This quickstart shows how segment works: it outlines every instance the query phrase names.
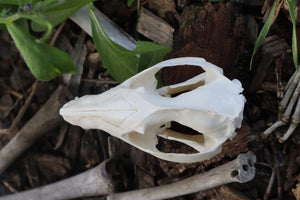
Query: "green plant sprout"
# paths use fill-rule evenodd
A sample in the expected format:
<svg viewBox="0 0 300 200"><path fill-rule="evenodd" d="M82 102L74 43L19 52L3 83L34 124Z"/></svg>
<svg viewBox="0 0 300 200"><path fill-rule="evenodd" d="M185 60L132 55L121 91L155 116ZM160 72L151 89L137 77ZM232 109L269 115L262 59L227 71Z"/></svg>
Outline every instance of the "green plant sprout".
<svg viewBox="0 0 300 200"><path fill-rule="evenodd" d="M265 23L256 41L251 58L250 63L250 69L252 68L252 64L254 56L266 37L273 22L275 14L275 12L277 5L277 1L279 0L276 0L273 5L273 6ZM298 59L297 46L296 27L295 13L296 5L296 0L286 0L287 3L289 7L289 11L291 19L293 25L292 42L292 48L293 60L296 70L298 70Z"/></svg>
<svg viewBox="0 0 300 200"><path fill-rule="evenodd" d="M67 0L63 1L55 0L45 0L43 1L33 0L29 2L25 0L0 0L0 8L2 8L0 19L0 24L5 24L6 28L10 34L13 40L20 52L25 62L33 74L38 80L47 81L63 73L76 73L76 68L70 56L66 53L45 43L45 42L49 37L54 27L66 19L70 15L78 9L93 0ZM34 37L29 31L28 19L33 24L32 29L39 32L46 31L43 37L39 39Z"/></svg>
<svg viewBox="0 0 300 200"><path fill-rule="evenodd" d="M296 9L296 0L287 0L287 3L289 7L289 11L293 26L292 41L292 46L293 58L294 64L297 70L298 70L298 61L297 44L296 27L295 11Z"/></svg>
<svg viewBox="0 0 300 200"><path fill-rule="evenodd" d="M141 41L137 41L137 47L133 50L128 50L109 39L96 17L93 8L93 4L90 3L88 6L88 11L90 16L92 27L92 32L94 43L101 59L101 60L115 80L122 82L136 74L141 71L163 60L164 56L172 50L170 49L152 42Z"/></svg>
<svg viewBox="0 0 300 200"><path fill-rule="evenodd" d="M76 68L71 58L67 53L45 43L51 34L54 27L63 21L77 10L89 3L88 10L92 22L93 38L96 47L104 64L113 77L118 81L121 82L134 75L140 71L161 61L171 50L167 48L152 42L146 42L138 41L136 50L131 51L126 49L115 43L108 38L98 21L93 12L93 0L4 0L0 0L0 25L5 25L13 40L21 54L26 64L33 74L38 80L47 81L52 79L56 76L66 73L76 73ZM41 38L36 38L30 33L28 20L30 21L31 29L37 32L45 32Z"/></svg>

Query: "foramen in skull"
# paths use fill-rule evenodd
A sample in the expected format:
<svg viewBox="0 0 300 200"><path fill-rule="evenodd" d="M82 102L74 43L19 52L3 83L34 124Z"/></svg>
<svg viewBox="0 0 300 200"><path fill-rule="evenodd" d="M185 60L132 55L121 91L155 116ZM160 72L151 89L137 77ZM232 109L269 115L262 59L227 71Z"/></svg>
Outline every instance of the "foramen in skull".
<svg viewBox="0 0 300 200"><path fill-rule="evenodd" d="M60 113L66 121L74 125L78 125L85 129L100 129L148 153L165 160L182 163L191 163L206 160L221 152L221 146L228 139L232 139L235 135L235 129L240 128L243 117L243 112L245 99L242 93L243 89L240 82L236 79L231 81L223 75L222 69L206 61L202 58L192 57L182 57L161 62L145 70L130 78L121 84L103 93L96 95L87 95L71 101L66 104L60 109ZM205 72L198 75L181 83L163 87L157 89L157 80L154 75L164 67L177 66L185 67L182 65L191 65L201 67ZM157 136L183 143L195 149L197 153L188 154L180 153L166 153L159 151L156 147L158 141ZM176 122L193 129L200 133L197 135L189 135L175 131L170 129L170 122ZM175 93L181 93L173 98L170 96Z"/></svg>

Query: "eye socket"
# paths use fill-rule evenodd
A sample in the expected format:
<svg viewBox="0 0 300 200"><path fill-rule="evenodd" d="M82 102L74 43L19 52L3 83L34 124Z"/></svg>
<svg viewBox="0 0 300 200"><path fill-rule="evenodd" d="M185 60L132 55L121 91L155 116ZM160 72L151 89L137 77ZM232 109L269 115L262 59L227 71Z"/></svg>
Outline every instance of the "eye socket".
<svg viewBox="0 0 300 200"><path fill-rule="evenodd" d="M189 154L198 153L200 152L191 146L180 141L175 141L175 139L169 139L163 135L165 134L163 133L159 135L157 135L158 143L155 147L160 151L166 153L174 153ZM204 142L204 139L203 134L191 128L174 121L170 121L171 126L165 130L169 133L171 133L167 136L177 138L179 133L179 138L184 139L189 138L191 142L192 141L199 144L199 146L203 146ZM173 136L172 133L173 133L175 134ZM171 132L168 131L171 130Z"/></svg>
<svg viewBox="0 0 300 200"><path fill-rule="evenodd" d="M157 135L158 143L156 146L156 148L160 151L164 153L173 153L190 154L199 153L198 151L191 147L181 142L170 140L163 138Z"/></svg>
<svg viewBox="0 0 300 200"><path fill-rule="evenodd" d="M179 66L175 66L165 67L161 69L157 72L155 76L157 80L161 79L161 85L157 85L157 89L161 88L162 87L168 86L184 82L185 81L205 72L202 67L191 65L181 65Z"/></svg>
<svg viewBox="0 0 300 200"><path fill-rule="evenodd" d="M157 79L157 84L156 88L157 88L160 94L160 95L170 97L175 97L186 92L188 92L195 89L200 86L204 85L204 80L199 77L197 80L184 84L184 82L193 78L205 72L201 67L197 66L187 65L183 65L185 66L177 66L165 67L160 70L155 74L155 78Z"/></svg>
<svg viewBox="0 0 300 200"><path fill-rule="evenodd" d="M173 127L172 129L176 131L182 131L186 134L191 135L199 135L199 134L203 135L203 134L195 130L190 127L183 125L175 121L172 121L171 123L171 127Z"/></svg>

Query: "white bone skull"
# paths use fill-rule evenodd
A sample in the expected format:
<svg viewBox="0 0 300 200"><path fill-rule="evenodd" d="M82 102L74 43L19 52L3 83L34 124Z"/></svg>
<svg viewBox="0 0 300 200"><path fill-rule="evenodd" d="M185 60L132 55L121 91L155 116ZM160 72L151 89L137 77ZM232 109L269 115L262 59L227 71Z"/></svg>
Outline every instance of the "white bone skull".
<svg viewBox="0 0 300 200"><path fill-rule="evenodd" d="M122 140L134 146L159 158L170 161L182 163L191 163L206 160L221 152L221 146L226 140L235 137L235 128L240 128L243 115L243 111L245 99L241 93L243 89L240 82L236 80L231 81L224 76L222 69L208 62L201 58L191 57L186 57L163 61L150 68L147 69L132 77L116 87L98 95L87 95L69 102L60 109L60 113L66 121L72 124L80 126L85 129L101 129ZM157 83L155 75L161 68L178 65L192 65L202 67L205 72L181 83L168 86L156 89ZM159 151L156 147L158 141L157 136L183 143L198 151L198 153L187 154L181 153L166 153ZM171 120L198 131L200 135L188 135L169 129ZM171 94L185 91L176 97L170 97Z"/></svg>

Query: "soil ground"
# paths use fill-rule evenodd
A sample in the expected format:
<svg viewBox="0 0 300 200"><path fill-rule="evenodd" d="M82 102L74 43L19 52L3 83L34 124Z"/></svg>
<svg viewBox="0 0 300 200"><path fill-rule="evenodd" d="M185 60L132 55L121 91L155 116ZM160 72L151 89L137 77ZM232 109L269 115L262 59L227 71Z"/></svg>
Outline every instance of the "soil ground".
<svg viewBox="0 0 300 200"><path fill-rule="evenodd" d="M174 200L230 199L300 199L300 186L297 185L300 178L300 136L298 128L285 143L279 143L277 138L287 130L288 124L266 138L262 138L263 131L278 120L278 105L281 99L277 94L285 85L295 71L291 51L292 25L287 11L282 7L268 34L268 39L255 56L252 69L249 65L254 44L263 24L263 13L264 1L240 1L236 0L214 3L203 1L182 0L154 1L142 1L143 6L167 22L175 29L174 36L173 50L166 58L189 56L203 57L208 61L221 67L228 78L240 80L244 89L243 93L247 100L245 107L243 124L234 140L225 142L222 152L210 160L192 164L181 164L164 161L138 150L100 130L84 130L64 122L49 131L17 159L0 177L0 195L26 190L51 183L79 173L95 166L112 156L121 156L133 163L134 171L123 171L118 176L122 182L118 191L138 189L171 183L216 167L233 159L240 153L252 151L257 155L256 176L252 181L242 184L231 184L206 191L174 198ZM36 86L33 96L24 114L10 134L0 134L0 149L4 147L13 137L38 111L62 82L62 76L47 82L35 81L7 32L0 31L0 129L10 128ZM87 51L78 92L73 92L74 97L89 94L99 94L117 85L102 64L91 39L88 35L84 35L84 47ZM132 36L144 40L149 40L135 31L137 21L136 6L127 7L125 0L96 1L95 6ZM71 53L82 34L82 30L68 19L56 42L57 47ZM180 82L202 72L193 67L174 67L162 72L164 84L172 84ZM159 149L166 152L191 153L191 149L179 143L159 139ZM187 133L191 130L173 122L173 128ZM104 197L84 198L87 199L104 199ZM269 9L272 4L264 6Z"/></svg>

